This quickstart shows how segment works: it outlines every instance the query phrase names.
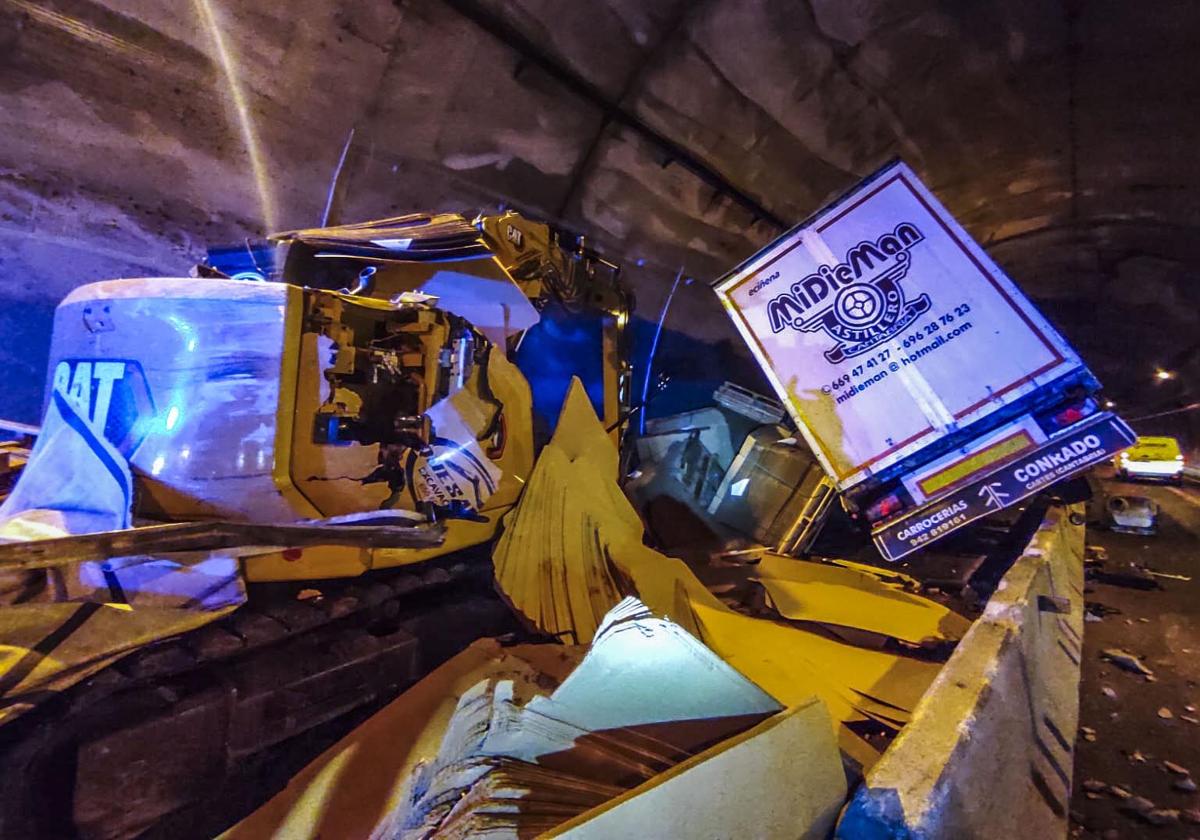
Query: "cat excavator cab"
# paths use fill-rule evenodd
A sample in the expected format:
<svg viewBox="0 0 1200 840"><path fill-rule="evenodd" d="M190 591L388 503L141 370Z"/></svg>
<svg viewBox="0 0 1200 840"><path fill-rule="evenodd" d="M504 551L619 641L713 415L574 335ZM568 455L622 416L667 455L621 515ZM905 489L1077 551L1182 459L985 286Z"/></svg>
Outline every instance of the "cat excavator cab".
<svg viewBox="0 0 1200 840"><path fill-rule="evenodd" d="M487 547L520 493L549 430L534 431L535 391L566 391L574 370L570 357L544 367L556 331L541 336L532 374L522 369L522 343L545 319L591 317L599 340L581 361L596 410L619 440L631 393L626 332L632 302L617 268L571 236L510 211L471 219L457 214L416 214L367 223L287 232L240 251L243 269L233 270L227 249L186 277L123 279L88 284L75 289L55 311L44 425L22 473L0 508L1 639L10 653L0 664L0 836L127 837L193 823L204 797L254 773L256 756L400 690L478 637L518 630L491 587ZM113 761L123 762L124 796L112 796Z"/></svg>

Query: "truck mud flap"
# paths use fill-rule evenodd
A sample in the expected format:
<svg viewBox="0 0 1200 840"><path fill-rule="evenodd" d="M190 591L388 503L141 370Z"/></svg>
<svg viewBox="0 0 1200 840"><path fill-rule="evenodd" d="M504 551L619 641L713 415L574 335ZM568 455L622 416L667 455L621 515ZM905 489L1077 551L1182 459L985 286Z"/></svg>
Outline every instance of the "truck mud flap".
<svg viewBox="0 0 1200 840"><path fill-rule="evenodd" d="M874 531L873 540L885 559L895 561L980 518L1011 506L1063 479L1067 478L1112 456L1135 442L1136 436L1120 418L1110 414L1102 414L1092 421L1051 441L950 494Z"/></svg>

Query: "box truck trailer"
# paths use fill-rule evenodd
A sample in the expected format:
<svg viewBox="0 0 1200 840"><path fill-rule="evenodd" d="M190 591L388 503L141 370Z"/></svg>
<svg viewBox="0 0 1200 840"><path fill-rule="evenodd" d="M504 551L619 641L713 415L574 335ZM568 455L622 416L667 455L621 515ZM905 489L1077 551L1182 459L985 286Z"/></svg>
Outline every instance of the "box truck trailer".
<svg viewBox="0 0 1200 840"><path fill-rule="evenodd" d="M902 161L886 166L715 282L715 291L850 512L870 526L877 548L893 561L988 514L1007 507L1112 456L1136 440L1128 425L1097 402L1100 384L1075 351Z"/></svg>

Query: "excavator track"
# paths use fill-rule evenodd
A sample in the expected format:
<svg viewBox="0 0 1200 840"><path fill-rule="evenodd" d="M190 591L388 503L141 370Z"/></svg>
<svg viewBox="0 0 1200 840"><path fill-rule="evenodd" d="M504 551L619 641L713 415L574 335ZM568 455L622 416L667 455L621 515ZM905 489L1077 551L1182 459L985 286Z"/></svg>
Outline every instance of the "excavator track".
<svg viewBox="0 0 1200 840"><path fill-rule="evenodd" d="M134 652L0 729L0 837L52 837L57 838L210 837L283 786L289 776L339 735L474 640L518 631L517 623L493 591L486 546L411 567L373 573L356 579L249 585L247 604L215 623Z"/></svg>

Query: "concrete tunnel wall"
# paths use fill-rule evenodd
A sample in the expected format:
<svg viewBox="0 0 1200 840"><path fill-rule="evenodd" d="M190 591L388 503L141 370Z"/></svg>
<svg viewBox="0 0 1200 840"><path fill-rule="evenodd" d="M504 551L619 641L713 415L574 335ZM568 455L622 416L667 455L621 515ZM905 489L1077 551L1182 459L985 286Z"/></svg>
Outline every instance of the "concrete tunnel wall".
<svg viewBox="0 0 1200 840"><path fill-rule="evenodd" d="M582 5L533 0L313 0L271 4L232 0L0 0L0 361L10 381L3 416L37 420L52 306L74 285L106 277L181 273L202 256L206 246L318 221L332 168L352 127L346 218L354 220L419 209L474 209L506 204L569 225L628 268L643 315L654 318L677 267L708 282L892 156L904 157L1077 346L1130 417L1188 402L1200 367L1200 293L1192 251L1200 221L1194 46L1200 33L1200 6L1180 0L1159 3L905 0L610 0ZM671 321L708 341L739 342L703 281L682 291ZM1180 370L1179 379L1155 387L1149 376L1155 364Z"/></svg>

